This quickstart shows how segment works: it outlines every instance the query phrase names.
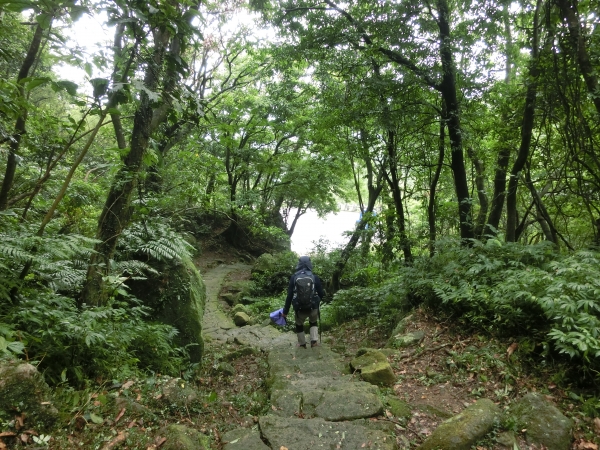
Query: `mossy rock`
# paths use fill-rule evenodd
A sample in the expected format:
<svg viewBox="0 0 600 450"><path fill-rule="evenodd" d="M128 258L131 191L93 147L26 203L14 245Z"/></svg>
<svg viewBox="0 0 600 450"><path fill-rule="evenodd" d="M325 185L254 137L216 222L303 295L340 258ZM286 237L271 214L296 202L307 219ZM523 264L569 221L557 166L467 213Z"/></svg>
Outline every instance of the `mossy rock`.
<svg viewBox="0 0 600 450"><path fill-rule="evenodd" d="M227 362L222 362L218 364L217 369L218 372L223 374L227 376L231 376L235 375L236 371L234 366L231 364Z"/></svg>
<svg viewBox="0 0 600 450"><path fill-rule="evenodd" d="M406 402L390 395L385 398L385 402L393 416L400 418L407 419L412 416L412 409L410 405Z"/></svg>
<svg viewBox="0 0 600 450"><path fill-rule="evenodd" d="M350 363L353 370L361 371L365 367L369 366L373 364L383 362L387 363L388 361L386 355L381 352L377 350L371 349L362 349L357 352L357 357L353 359Z"/></svg>
<svg viewBox="0 0 600 450"><path fill-rule="evenodd" d="M389 345L396 348L404 348L413 346L417 345L424 339L425 335L424 331L417 331L413 332L399 335L394 335L390 338L388 346Z"/></svg>
<svg viewBox="0 0 600 450"><path fill-rule="evenodd" d="M248 314L248 311L244 305L238 304L231 309L231 314L234 315L238 313L238 312L242 312L246 314Z"/></svg>
<svg viewBox="0 0 600 450"><path fill-rule="evenodd" d="M162 389L163 400L171 405L181 408L186 407L198 399L199 396L197 391L186 381L179 378L173 378L166 382Z"/></svg>
<svg viewBox="0 0 600 450"><path fill-rule="evenodd" d="M240 428L228 432L223 435L221 440L224 445L223 450L269 450L270 448L261 440L260 433L258 430L244 428Z"/></svg>
<svg viewBox="0 0 600 450"><path fill-rule="evenodd" d="M396 381L396 377L389 363L386 361L384 362L377 362L362 368L360 372L363 380L372 384L388 386L393 386Z"/></svg>
<svg viewBox="0 0 600 450"><path fill-rule="evenodd" d="M251 319L249 315L243 312L238 312L234 315L233 320L236 325L240 327L251 324Z"/></svg>
<svg viewBox="0 0 600 450"><path fill-rule="evenodd" d="M222 357L222 361L232 361L241 357L249 355L257 355L261 352L257 348L250 346L244 346L244 347L229 353Z"/></svg>
<svg viewBox="0 0 600 450"><path fill-rule="evenodd" d="M229 292L220 295L220 298L225 301L228 305L233 307L239 303L241 297L241 293L239 292Z"/></svg>
<svg viewBox="0 0 600 450"><path fill-rule="evenodd" d="M180 261L158 262L151 260L147 263L157 270L158 274L147 274L147 280L135 280L131 282L131 292L153 310L151 319L173 326L179 331L176 340L177 344L188 349L191 362L201 362L204 346L202 335L202 320L204 312L206 297L205 287L201 277L192 260L186 257Z"/></svg>
<svg viewBox="0 0 600 450"><path fill-rule="evenodd" d="M471 405L459 414L441 423L417 450L469 450L473 444L490 432L500 417L500 409L490 399L481 399Z"/></svg>
<svg viewBox="0 0 600 450"><path fill-rule="evenodd" d="M162 429L161 434L166 438L166 442L161 446L161 450L208 450L211 448L210 443L210 438L196 430L180 424L172 424Z"/></svg>
<svg viewBox="0 0 600 450"><path fill-rule="evenodd" d="M26 417L25 427L45 430L51 428L58 419L58 410L50 403L53 399L49 387L45 382L42 376L33 365L16 360L0 361L0 416L7 418L14 418L15 413L24 413Z"/></svg>
<svg viewBox="0 0 600 450"><path fill-rule="evenodd" d="M515 418L519 428L526 429L526 436L528 443L542 445L548 448L548 450L566 450L571 448L573 421L565 416L553 405L541 395L536 393L529 393L513 405L510 409L510 414Z"/></svg>

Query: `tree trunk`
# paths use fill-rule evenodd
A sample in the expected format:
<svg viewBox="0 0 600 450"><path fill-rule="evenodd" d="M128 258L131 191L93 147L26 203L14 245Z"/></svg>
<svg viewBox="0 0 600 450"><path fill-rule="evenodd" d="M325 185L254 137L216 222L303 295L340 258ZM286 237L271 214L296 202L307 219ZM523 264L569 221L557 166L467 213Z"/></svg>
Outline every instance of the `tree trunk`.
<svg viewBox="0 0 600 450"><path fill-rule="evenodd" d="M534 17L532 48L532 56L529 69L528 78L528 84L526 93L521 132L521 142L516 159L511 170L508 186L506 202L507 213L506 242L516 242L517 214L517 191L519 175L526 163L529 156L534 123L536 101L537 87L539 72L539 39L538 20L541 1L538 1Z"/></svg>
<svg viewBox="0 0 600 450"><path fill-rule="evenodd" d="M388 153L388 164L389 174L384 172L391 192L396 212L396 219L400 241L400 246L404 254L405 264L411 264L413 260L410 243L406 233L406 223L402 198L397 171L397 163L395 131L388 129L388 141L386 146Z"/></svg>
<svg viewBox="0 0 600 450"><path fill-rule="evenodd" d="M573 0L571 5L568 0L556 0L559 6L563 17L567 24L573 47L576 52L578 63L589 93L592 100L599 115L600 115L600 92L597 73L597 69L593 65L589 56L586 44L586 40L579 16L577 0Z"/></svg>
<svg viewBox="0 0 600 450"><path fill-rule="evenodd" d="M28 110L22 106L21 111L15 123L15 131L10 141L9 150L5 171L5 175L0 190L0 211L6 210L8 206L8 196L13 184L17 165L17 154L19 150L22 137L26 132L26 125ZM30 71L36 60L41 44L43 32L42 26L38 24L36 28L26 56L19 71L17 79L18 91L20 97L24 99L25 95L25 90L21 80L28 77Z"/></svg>
<svg viewBox="0 0 600 450"><path fill-rule="evenodd" d="M440 91L446 106L448 132L451 145L451 168L454 176L455 190L457 196L460 234L463 244L474 237L471 213L471 204L464 161L462 134L455 76L455 66L452 53L449 20L450 14L447 0L437 0L438 10L438 25L440 33L440 55L443 73L440 87Z"/></svg>
<svg viewBox="0 0 600 450"><path fill-rule="evenodd" d="M151 100L146 92L142 91L140 95L140 103L135 113L132 133L130 143L130 150L124 160L124 165L117 174L112 185L100 217L96 238L101 242L95 246L95 251L92 255L86 278L86 282L80 298L80 304L101 305L105 303L110 294L104 287L103 278L109 273L110 265L119 237L129 221L131 213L131 197L136 187L144 156L147 150L152 129L153 109ZM157 30L154 34L155 47L153 57L146 70L144 84L148 90L153 91L157 90L169 35Z"/></svg>
<svg viewBox="0 0 600 450"><path fill-rule="evenodd" d="M439 127L438 154L438 160L433 178L431 181L429 191L428 213L429 235L429 249L430 257L433 257L435 253L435 243L437 238L436 225L436 194L437 186L443 165L445 149L445 105L443 104L440 118Z"/></svg>
<svg viewBox="0 0 600 450"><path fill-rule="evenodd" d="M467 150L468 155L475 167L476 175L475 182L480 208L475 223L474 234L475 238L480 239L482 236L487 215L489 204L485 189L485 169L483 160L479 159L470 146Z"/></svg>

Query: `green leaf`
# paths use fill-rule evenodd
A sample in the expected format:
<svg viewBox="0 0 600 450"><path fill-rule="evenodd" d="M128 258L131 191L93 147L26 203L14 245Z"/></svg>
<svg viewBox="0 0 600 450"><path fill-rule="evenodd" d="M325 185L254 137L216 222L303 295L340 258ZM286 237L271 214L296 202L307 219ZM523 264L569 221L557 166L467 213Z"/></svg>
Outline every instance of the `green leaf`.
<svg viewBox="0 0 600 450"><path fill-rule="evenodd" d="M51 80L47 77L33 77L25 79L24 79L20 81L26 83L27 90L31 90L38 86L42 85L50 81Z"/></svg>
<svg viewBox="0 0 600 450"><path fill-rule="evenodd" d="M87 75L90 77L92 76L92 64L88 62L87 61L84 65L84 69Z"/></svg>
<svg viewBox="0 0 600 450"><path fill-rule="evenodd" d="M60 90L64 90L71 95L74 96L77 94L77 90L78 86L76 83L70 81L62 80L57 82L53 83L53 89L56 91Z"/></svg>
<svg viewBox="0 0 600 450"><path fill-rule="evenodd" d="M50 28L53 18L54 17L50 14L46 13L42 13L36 17L36 20L43 29L46 29Z"/></svg>
<svg viewBox="0 0 600 450"><path fill-rule="evenodd" d="M93 413L90 413L90 418L93 423L98 424L102 424L104 421L102 417Z"/></svg>
<svg viewBox="0 0 600 450"><path fill-rule="evenodd" d="M5 10L10 11L18 12L22 12L28 9L33 9L35 2L28 0L0 0L0 7Z"/></svg>

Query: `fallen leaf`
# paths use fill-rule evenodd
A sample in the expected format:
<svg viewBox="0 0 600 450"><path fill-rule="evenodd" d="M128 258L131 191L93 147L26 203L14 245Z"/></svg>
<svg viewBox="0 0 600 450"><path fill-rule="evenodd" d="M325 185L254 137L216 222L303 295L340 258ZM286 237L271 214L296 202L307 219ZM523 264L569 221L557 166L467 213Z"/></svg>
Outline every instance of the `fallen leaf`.
<svg viewBox="0 0 600 450"><path fill-rule="evenodd" d="M136 422L135 420L133 421L132 421L128 424L128 428L130 429L138 424Z"/></svg>
<svg viewBox="0 0 600 450"><path fill-rule="evenodd" d="M117 446L121 443L125 441L127 437L127 433L126 433L122 431L110 441L103 446L101 450L110 450Z"/></svg>
<svg viewBox="0 0 600 450"><path fill-rule="evenodd" d="M163 437L157 437L156 442L156 447L158 448L164 444L167 440L167 438Z"/></svg>
<svg viewBox="0 0 600 450"><path fill-rule="evenodd" d="M281 446L279 450L288 450L288 448L284 446Z"/></svg>
<svg viewBox="0 0 600 450"><path fill-rule="evenodd" d="M0 438L5 437L16 437L16 433L12 432L0 432Z"/></svg>
<svg viewBox="0 0 600 450"><path fill-rule="evenodd" d="M21 433L20 440L25 444L27 444L29 439L29 435L24 433L22 435Z"/></svg>
<svg viewBox="0 0 600 450"><path fill-rule="evenodd" d="M578 450L598 450L598 445L588 441L581 441L576 445L575 449Z"/></svg>
<svg viewBox="0 0 600 450"><path fill-rule="evenodd" d="M126 409L124 406L120 411L115 419L115 423L117 423L123 416L126 410Z"/></svg>
<svg viewBox="0 0 600 450"><path fill-rule="evenodd" d="M594 432L598 435L600 435L600 418L594 418L593 425L594 423Z"/></svg>
<svg viewBox="0 0 600 450"><path fill-rule="evenodd" d="M514 342L508 347L507 352L507 357L510 357L518 347L518 343Z"/></svg>
<svg viewBox="0 0 600 450"><path fill-rule="evenodd" d="M15 428L18 430L24 426L25 414L20 414L22 415L15 416Z"/></svg>
<svg viewBox="0 0 600 450"><path fill-rule="evenodd" d="M8 448L5 443L1 440L0 441L0 450L6 450Z"/></svg>
<svg viewBox="0 0 600 450"><path fill-rule="evenodd" d="M128 381L122 385L121 390L126 390L133 386L134 382L135 381Z"/></svg>

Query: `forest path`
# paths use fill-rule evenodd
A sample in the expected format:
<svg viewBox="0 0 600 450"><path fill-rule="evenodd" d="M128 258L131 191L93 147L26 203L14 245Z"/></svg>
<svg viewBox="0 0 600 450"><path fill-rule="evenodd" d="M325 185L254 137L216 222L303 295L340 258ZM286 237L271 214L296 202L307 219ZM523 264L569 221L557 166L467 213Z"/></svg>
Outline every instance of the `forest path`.
<svg viewBox="0 0 600 450"><path fill-rule="evenodd" d="M219 293L229 274L237 271L248 270L250 266L240 263L228 264L224 263L204 270L203 276L206 287L206 300L203 335L206 339L260 348L268 354L271 413L258 419L258 428L240 428L225 434L222 441L225 450L266 450L270 449L307 450L317 447L345 449L366 448L388 450L396 448L391 430L374 429L368 419L383 414L383 408L377 387L346 374L344 358L325 345L307 349L296 347L296 334L284 333L267 322L256 325L237 327L224 311L225 303L219 300Z"/></svg>
<svg viewBox="0 0 600 450"><path fill-rule="evenodd" d="M250 266L243 263L237 262L232 264L219 264L213 268L205 269L202 275L206 289L206 301L203 322L203 335L205 339L227 342L233 342L239 344L258 348L265 351L279 344L288 345L294 341L295 336L289 333L283 333L268 324L259 324L237 328L232 319L224 312L225 303L219 300L219 294L224 282L229 274L240 271L249 270Z"/></svg>

